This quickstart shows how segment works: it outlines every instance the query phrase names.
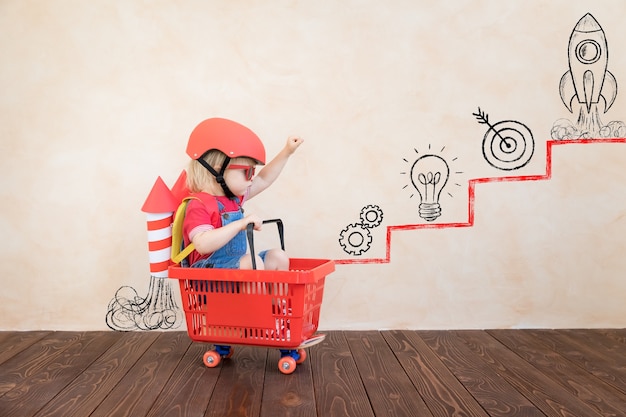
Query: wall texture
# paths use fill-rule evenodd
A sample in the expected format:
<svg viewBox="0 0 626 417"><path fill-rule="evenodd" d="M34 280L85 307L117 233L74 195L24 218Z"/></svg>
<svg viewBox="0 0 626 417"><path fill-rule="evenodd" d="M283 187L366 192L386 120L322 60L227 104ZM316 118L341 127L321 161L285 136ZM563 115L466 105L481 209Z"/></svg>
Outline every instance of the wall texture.
<svg viewBox="0 0 626 417"><path fill-rule="evenodd" d="M297 134L306 139L273 188L249 202L246 209L266 217L281 217L286 224L287 248L292 256L337 260L337 270L327 278L321 326L334 329L548 327L626 327L625 281L626 215L626 93L618 87L626 84L625 3L620 0L583 0L346 1L158 1L0 0L0 174L2 288L0 329L106 329L109 305L127 300L142 304L151 294L166 298L170 290L150 277L143 203L159 175L171 187L188 161L184 152L189 133L200 120L215 116L231 118L253 129L264 140L269 156L281 149L288 135ZM420 210L419 174L410 175L417 160L424 155L439 156L451 173L438 201L439 216L428 220ZM594 68L586 83L606 100L569 101L585 76L572 51ZM592 39L578 50L567 46L576 24L582 20L577 36Z"/></svg>

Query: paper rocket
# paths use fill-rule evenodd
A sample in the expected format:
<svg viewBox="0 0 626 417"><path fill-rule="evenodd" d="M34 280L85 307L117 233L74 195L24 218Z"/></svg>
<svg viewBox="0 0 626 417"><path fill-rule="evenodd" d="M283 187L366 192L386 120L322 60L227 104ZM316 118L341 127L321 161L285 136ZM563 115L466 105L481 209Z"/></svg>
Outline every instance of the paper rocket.
<svg viewBox="0 0 626 417"><path fill-rule="evenodd" d="M150 266L150 271L153 276L164 278L168 278L168 268L170 264L172 237L172 229L173 215L178 205L178 201L172 192L163 181L160 176L158 177L141 210L146 213L147 217L148 242Z"/></svg>

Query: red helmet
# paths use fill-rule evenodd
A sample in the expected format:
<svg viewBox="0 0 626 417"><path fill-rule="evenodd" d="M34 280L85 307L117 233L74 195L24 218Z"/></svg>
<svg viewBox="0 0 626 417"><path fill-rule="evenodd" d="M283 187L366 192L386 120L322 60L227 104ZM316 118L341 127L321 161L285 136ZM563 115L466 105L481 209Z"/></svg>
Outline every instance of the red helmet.
<svg viewBox="0 0 626 417"><path fill-rule="evenodd" d="M196 160L202 157L207 151L215 149L221 151L229 158L246 157L252 158L262 165L265 164L265 152L264 145L256 134L246 127L236 122L227 119L219 118L211 118L203 121L197 125L190 135L186 151L191 158Z"/></svg>

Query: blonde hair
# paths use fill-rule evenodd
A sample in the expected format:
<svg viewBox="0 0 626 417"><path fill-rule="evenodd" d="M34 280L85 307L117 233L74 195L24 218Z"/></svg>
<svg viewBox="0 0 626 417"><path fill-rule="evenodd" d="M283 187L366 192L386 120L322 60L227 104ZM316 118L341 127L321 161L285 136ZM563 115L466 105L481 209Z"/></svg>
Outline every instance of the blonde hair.
<svg viewBox="0 0 626 417"><path fill-rule="evenodd" d="M186 186L191 193L204 192L208 192L212 194L221 194L221 188L213 174L196 160L191 160L188 165L187 173ZM203 160L207 163L214 169L219 172L226 159L226 155L222 152L218 150L211 150L204 155ZM259 163L255 160L247 157L237 157L228 162L238 164L247 164L253 166Z"/></svg>

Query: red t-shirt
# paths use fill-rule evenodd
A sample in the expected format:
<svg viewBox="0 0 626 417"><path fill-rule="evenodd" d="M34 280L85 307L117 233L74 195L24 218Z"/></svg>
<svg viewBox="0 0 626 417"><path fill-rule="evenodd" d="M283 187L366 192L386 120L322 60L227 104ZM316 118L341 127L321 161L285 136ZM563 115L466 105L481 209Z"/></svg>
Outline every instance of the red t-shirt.
<svg viewBox="0 0 626 417"><path fill-rule="evenodd" d="M229 212L238 211L243 203L244 196L239 197L240 204L224 196L214 196L207 193L200 192L191 195L196 198L190 200L187 206L183 223L183 236L185 247L189 244L194 236L198 233L209 230L213 230L222 226L221 217L218 207L217 200L224 206L222 213ZM208 258L212 253L201 255L195 250L190 253L188 260L190 266L199 260Z"/></svg>

